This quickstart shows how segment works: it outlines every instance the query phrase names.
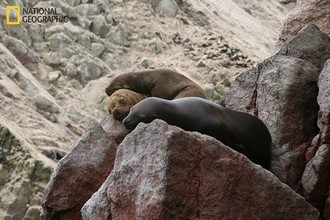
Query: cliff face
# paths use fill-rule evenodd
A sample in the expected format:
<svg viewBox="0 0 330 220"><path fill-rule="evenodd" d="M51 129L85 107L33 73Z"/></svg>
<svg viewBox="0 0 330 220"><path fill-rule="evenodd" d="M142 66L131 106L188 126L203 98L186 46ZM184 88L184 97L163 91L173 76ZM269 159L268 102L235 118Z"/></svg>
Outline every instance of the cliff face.
<svg viewBox="0 0 330 220"><path fill-rule="evenodd" d="M205 219L244 219L248 218L267 219L330 219L329 212L330 161L329 146L329 113L330 39L327 31L316 25L322 17L315 17L312 23L305 25L295 34L278 44L274 55L257 64L256 67L239 75L235 80L225 98L226 107L255 115L265 122L273 137L271 173L252 163L244 156L230 149L217 140L198 133L187 132L158 120L147 125L142 124L124 138L114 154L109 155L110 166L104 166L104 158L95 157L99 162L90 160L88 167L97 164L111 169L107 177L102 173L103 169L95 169L98 177L92 184L79 184L89 181L88 175L79 176L81 182L69 184L69 189L63 192L63 186L55 182L67 176L60 171L69 169L67 163L61 163L47 186L43 200L44 219L58 218L65 219L77 218L88 219ZM72 158L73 163L79 156L72 150L62 161ZM101 133L114 132L113 125L107 125ZM89 193L85 196L72 196L80 190ZM80 168L86 165L78 161L72 164ZM104 118L102 125L108 124L113 120ZM123 129L118 135L122 137L128 132ZM94 194L88 187L99 188ZM59 201L55 199L61 193L63 200ZM113 134L107 143L113 143Z"/></svg>
<svg viewBox="0 0 330 220"><path fill-rule="evenodd" d="M255 61L270 54L271 45L280 29L280 25L288 10L277 1L244 1L148 0L138 1L98 0L14 1L3 0L0 6L0 125L4 132L0 139L0 190L0 218L13 219L35 219L39 214L39 207L42 190L51 171L87 128L97 124L106 112L107 97L104 90L110 79L115 73L146 68L167 67L187 75L201 84L210 98L221 102L222 94L227 91L234 76L238 73L251 67ZM19 5L23 8L55 8L59 15L67 15L70 20L66 23L22 23L18 25L6 25L6 7L10 5ZM115 135L116 143L123 138Z"/></svg>
<svg viewBox="0 0 330 220"><path fill-rule="evenodd" d="M44 219L173 219L244 219L248 218L269 219L318 219L319 213L316 209L306 202L304 198L295 192L268 171L259 166L254 164L244 156L234 151L213 138L194 132L186 132L179 128L171 126L160 120L156 120L149 124L140 124L134 131L127 135L120 145L116 146L100 126L89 130L66 157L62 159L47 186L43 200ZM113 151L118 153L104 153Z"/></svg>

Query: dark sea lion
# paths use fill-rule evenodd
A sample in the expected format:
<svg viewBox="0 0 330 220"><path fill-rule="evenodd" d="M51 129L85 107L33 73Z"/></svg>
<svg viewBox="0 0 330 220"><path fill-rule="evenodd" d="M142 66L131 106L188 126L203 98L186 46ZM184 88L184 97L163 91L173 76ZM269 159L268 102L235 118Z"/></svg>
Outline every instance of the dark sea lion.
<svg viewBox="0 0 330 220"><path fill-rule="evenodd" d="M117 90L110 96L108 106L108 110L110 114L112 114L113 118L121 121L127 116L129 112L131 107L140 101L146 98L147 96L130 90L124 89L120 89L118 90Z"/></svg>
<svg viewBox="0 0 330 220"><path fill-rule="evenodd" d="M128 116L122 121L127 129L134 129L139 122L148 123L157 118L165 121L169 124L177 126L188 131L196 131L213 137L219 140L233 149L247 156L253 162L260 165L266 169L270 169L271 155L271 146L272 142L270 133L264 123L256 117L246 113L230 110L210 101L201 98L193 97L170 100L163 99L154 97L150 97L143 100L132 107Z"/></svg>
<svg viewBox="0 0 330 220"><path fill-rule="evenodd" d="M165 69L155 69L153 70L148 70L136 72L132 72L121 74L116 77L112 80L110 84L105 90L106 94L110 97L117 89L128 89L139 93L170 100L185 97L197 97L206 98L206 95L202 88L194 82L185 76L177 72L171 70Z"/></svg>

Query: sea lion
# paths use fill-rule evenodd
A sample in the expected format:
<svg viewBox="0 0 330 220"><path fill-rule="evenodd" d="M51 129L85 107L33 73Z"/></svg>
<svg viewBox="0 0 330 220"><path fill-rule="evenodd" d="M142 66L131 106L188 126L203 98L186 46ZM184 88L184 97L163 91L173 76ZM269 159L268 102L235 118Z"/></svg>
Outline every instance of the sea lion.
<svg viewBox="0 0 330 220"><path fill-rule="evenodd" d="M246 113L230 110L208 100L195 97L184 98L172 100L167 100L154 97L150 97L141 101L132 107L129 114L123 121L126 128L130 129L134 129L139 122L149 123L156 118L164 120L169 124L177 126L188 131L196 131L213 137L219 140L233 149L247 156L253 162L260 165L266 169L270 169L271 155L271 136L267 128L263 122L256 117Z"/></svg>
<svg viewBox="0 0 330 220"><path fill-rule="evenodd" d="M131 107L140 101L146 98L147 96L130 90L124 89L119 89L112 94L109 99L108 110L110 114L112 114L113 118L121 121L127 116L129 112Z"/></svg>
<svg viewBox="0 0 330 220"><path fill-rule="evenodd" d="M155 69L153 70L148 70L136 72L132 72L121 74L113 79L110 84L105 90L106 94L110 97L117 89L128 89L139 93L171 100L184 97L197 97L206 98L206 95L202 88L194 82L185 76L177 72L166 69Z"/></svg>

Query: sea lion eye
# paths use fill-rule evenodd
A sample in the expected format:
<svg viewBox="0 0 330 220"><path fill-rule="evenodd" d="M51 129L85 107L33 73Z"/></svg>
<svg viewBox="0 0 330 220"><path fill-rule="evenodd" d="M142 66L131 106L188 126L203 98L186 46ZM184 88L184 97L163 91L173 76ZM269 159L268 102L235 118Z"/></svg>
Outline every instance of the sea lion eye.
<svg viewBox="0 0 330 220"><path fill-rule="evenodd" d="M119 100L119 103L123 105L127 104L126 103L126 102L125 98L121 97Z"/></svg>

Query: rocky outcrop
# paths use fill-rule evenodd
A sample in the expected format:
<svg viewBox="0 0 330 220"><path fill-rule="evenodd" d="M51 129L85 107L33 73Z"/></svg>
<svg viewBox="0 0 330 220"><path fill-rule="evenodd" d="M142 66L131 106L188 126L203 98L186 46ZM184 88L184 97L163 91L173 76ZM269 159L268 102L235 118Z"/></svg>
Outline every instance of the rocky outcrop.
<svg viewBox="0 0 330 220"><path fill-rule="evenodd" d="M330 57L330 40L329 36L322 32L320 30L314 23L310 23L304 27L298 32L296 36L284 43L276 54L283 55L292 56L310 62L316 66L321 70L322 70L324 64Z"/></svg>
<svg viewBox="0 0 330 220"><path fill-rule="evenodd" d="M229 1L215 1L209 2L194 0L190 1L174 0L133 0L129 1L111 0L53 0L49 1L25 0L2 0L0 6L0 125L9 129L12 135L22 141L21 149L31 156L21 158L19 153L8 158L18 158L11 163L12 179L0 188L0 199L6 200L6 204L0 203L0 219L14 217L22 219L26 210L30 215L40 208L39 190L26 191L20 189L23 183L28 187L25 169L38 160L48 174L87 128L93 126L99 122L106 111L107 97L103 91L111 76L117 73L146 68L169 68L188 75L203 84L212 99L218 100L228 87L234 75L250 67L257 58L264 57L270 52L271 40L275 38L283 16L287 14L287 10L279 4L277 0ZM6 7L13 4L18 5L22 8L54 8L59 16L68 16L68 22L30 22L19 25L6 25ZM15 208L8 214L8 207L17 199L23 202L18 206L16 201L13 207L23 207L27 204L30 208ZM178 44L172 39L178 32L182 42ZM0 179L2 167L10 169L0 162ZM43 188L45 183L38 183L38 187ZM33 205L26 203L22 201L33 201ZM19 161L18 169L15 161ZM19 198L15 192L20 192ZM115 138L117 142L121 139Z"/></svg>
<svg viewBox="0 0 330 220"><path fill-rule="evenodd" d="M330 144L330 86L329 88L330 82L330 58L325 64L318 81L319 93L317 99L319 105L318 126L320 129L320 144Z"/></svg>
<svg viewBox="0 0 330 220"><path fill-rule="evenodd" d="M321 30L321 31L330 36L330 12L329 14L330 3L329 1L319 0L299 0L296 4L294 9L289 14L282 29L280 38L280 42L284 42L296 35L301 29L309 23L315 23Z"/></svg>
<svg viewBox="0 0 330 220"><path fill-rule="evenodd" d="M43 215L43 219L81 219L80 210L83 205L100 186L112 170L116 153L117 142L120 142L127 132L122 125L115 122L109 114L104 118L100 124L88 129L72 149L59 163L44 191L44 195L42 199ZM107 126L111 126L110 131Z"/></svg>
<svg viewBox="0 0 330 220"><path fill-rule="evenodd" d="M271 173L254 164L241 154L237 153L213 138L197 133L186 132L179 128L171 126L160 120L156 120L150 124L140 124L133 132L128 135L118 147L114 168L107 179L100 188L84 206L82 210L83 219L211 219L318 219L319 213L300 196L280 181Z"/></svg>
<svg viewBox="0 0 330 220"><path fill-rule="evenodd" d="M284 182L292 187L296 187L302 173L304 165L305 152L312 139L317 133L315 122L318 109L316 100L317 94L317 82L319 74L318 69L310 63L296 58L285 56L273 56L257 66L257 68L249 72L244 73L237 77L229 92L226 97L226 107L242 111L248 112L257 116L266 124L270 131L273 141L273 148L272 171ZM300 88L304 88L303 93Z"/></svg>
<svg viewBox="0 0 330 220"><path fill-rule="evenodd" d="M301 183L303 191L303 194L309 202L319 209L324 211L324 219L330 219L330 214L326 211L330 209L329 198L330 176L329 172L330 166L330 113L329 111L330 107L330 91L329 87L330 83L330 60L328 60L325 65L320 75L318 83L319 91L317 99L319 107L318 118L317 123L320 130L318 135L314 138L316 143L312 144L306 158L308 163L302 176Z"/></svg>
<svg viewBox="0 0 330 220"><path fill-rule="evenodd" d="M35 157L37 153L28 149L24 141L20 140L7 128L1 125L0 126L0 195L1 193L0 202L0 208L6 211L0 214L0 219L11 219L15 220L22 219L26 220L31 219L38 219L40 214L40 201L43 189L48 180L49 176L51 172L51 168L41 160Z"/></svg>
<svg viewBox="0 0 330 220"><path fill-rule="evenodd" d="M226 97L226 107L243 111L256 115L265 122L271 133L273 140L273 151L272 172L307 199L312 205L322 211L324 219L330 219L326 211L330 209L327 196L329 190L330 178L328 172L330 168L330 158L328 150L329 122L329 61L325 64L326 60L330 58L330 38L319 30L314 24L309 24L304 28L293 38L283 45L279 53L284 55L276 55L266 60L254 69L237 77Z"/></svg>

